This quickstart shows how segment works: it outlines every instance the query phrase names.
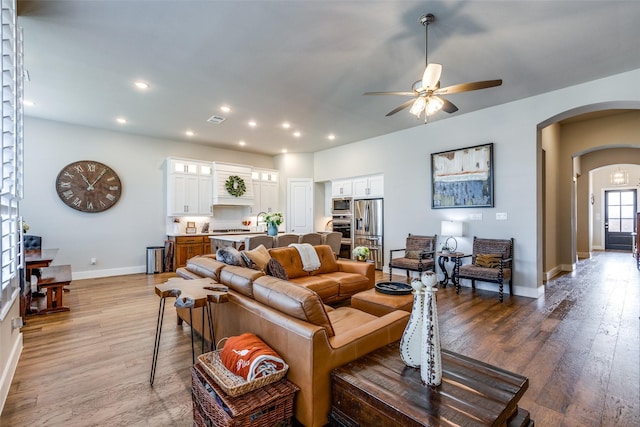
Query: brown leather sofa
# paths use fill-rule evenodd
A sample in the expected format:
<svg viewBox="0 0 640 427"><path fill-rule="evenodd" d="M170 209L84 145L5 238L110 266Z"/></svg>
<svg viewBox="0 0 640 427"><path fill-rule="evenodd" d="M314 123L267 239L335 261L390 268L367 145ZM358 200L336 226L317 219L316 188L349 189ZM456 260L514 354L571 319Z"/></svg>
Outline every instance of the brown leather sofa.
<svg viewBox="0 0 640 427"><path fill-rule="evenodd" d="M297 420L307 427L327 425L331 401L330 373L332 369L354 360L378 348L400 339L410 315L404 311L394 311L380 317L349 307L333 308L324 304L318 293L309 287L266 275L260 271L242 267L226 265L209 257L197 257L190 260L185 268L178 272L183 277L209 277L229 287L229 303L212 304L215 339L251 332L259 336L283 357L290 367L286 377L300 388L295 400L294 413ZM200 329L202 322L202 309L193 310L194 331ZM185 320L189 319L188 309L178 309L178 315ZM208 325L205 321L205 335L208 339ZM338 270L332 273L350 273ZM343 295L349 292L346 285ZM338 274L334 277L344 277Z"/></svg>

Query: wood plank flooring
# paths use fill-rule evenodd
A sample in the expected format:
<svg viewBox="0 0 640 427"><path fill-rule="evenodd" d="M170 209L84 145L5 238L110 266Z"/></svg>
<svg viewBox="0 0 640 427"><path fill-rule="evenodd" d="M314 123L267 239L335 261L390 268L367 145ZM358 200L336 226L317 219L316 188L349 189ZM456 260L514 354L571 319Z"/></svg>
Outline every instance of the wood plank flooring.
<svg viewBox="0 0 640 427"><path fill-rule="evenodd" d="M451 286L438 291L439 323L443 347L530 377L530 386L520 403L528 410L538 426L640 426L640 273L629 253L606 252L579 262L577 271L557 277L547 283L545 295L538 299L505 296L505 303L499 304L497 293L463 288L458 296ZM159 300L153 286L174 275L167 273L158 275L135 275L73 281L64 298L71 312L28 317L24 329L24 349L0 421L0 426L192 426L190 386L191 347L189 326L177 326L171 299L167 303L160 352L154 386L148 385Z"/></svg>

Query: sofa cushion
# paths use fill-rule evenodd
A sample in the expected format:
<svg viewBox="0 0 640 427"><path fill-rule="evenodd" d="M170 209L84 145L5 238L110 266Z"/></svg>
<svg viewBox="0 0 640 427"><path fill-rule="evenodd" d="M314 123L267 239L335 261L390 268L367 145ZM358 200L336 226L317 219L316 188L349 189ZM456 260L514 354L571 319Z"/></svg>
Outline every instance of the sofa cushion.
<svg viewBox="0 0 640 427"><path fill-rule="evenodd" d="M216 259L224 263L229 265L245 267L246 265L239 251L235 248L231 246L220 247L216 252Z"/></svg>
<svg viewBox="0 0 640 427"><path fill-rule="evenodd" d="M366 276L356 273L338 272L323 274L324 278L330 279L338 283L339 287L338 295L343 296L350 296L362 291L369 289L369 280Z"/></svg>
<svg viewBox="0 0 640 427"><path fill-rule="evenodd" d="M268 262L271 257L268 250L262 244L255 248L256 249L242 251L246 257L250 259L253 264L255 264L258 269L264 271Z"/></svg>
<svg viewBox="0 0 640 427"><path fill-rule="evenodd" d="M269 306L281 312L296 318L326 328L328 336L334 336L334 331L321 299L316 293L311 290L277 278L269 276L263 276L254 280L253 289L254 297L256 301Z"/></svg>
<svg viewBox="0 0 640 427"><path fill-rule="evenodd" d="M331 302L338 299L340 289L337 281L327 275L318 275L316 276L309 276L299 277L292 279L290 277L289 281L298 285L309 289L317 293L324 302Z"/></svg>
<svg viewBox="0 0 640 427"><path fill-rule="evenodd" d="M208 277L213 279L218 282L220 282L220 271L227 265L211 257L207 256L196 256L188 260L185 269L202 277Z"/></svg>
<svg viewBox="0 0 640 427"><path fill-rule="evenodd" d="M254 281L265 274L261 271L243 267L226 265L220 272L220 278L219 282L240 293L253 299L253 289Z"/></svg>
<svg viewBox="0 0 640 427"><path fill-rule="evenodd" d="M330 246L326 245L318 245L313 247L315 249L321 264L320 268L312 272L313 275L329 273L336 272L338 271L338 266L337 261L333 252Z"/></svg>
<svg viewBox="0 0 640 427"><path fill-rule="evenodd" d="M271 257L277 259L284 268L287 273L289 280L301 277L305 277L309 276L309 273L303 269L302 260L298 251L298 250L293 247L270 248L269 253Z"/></svg>

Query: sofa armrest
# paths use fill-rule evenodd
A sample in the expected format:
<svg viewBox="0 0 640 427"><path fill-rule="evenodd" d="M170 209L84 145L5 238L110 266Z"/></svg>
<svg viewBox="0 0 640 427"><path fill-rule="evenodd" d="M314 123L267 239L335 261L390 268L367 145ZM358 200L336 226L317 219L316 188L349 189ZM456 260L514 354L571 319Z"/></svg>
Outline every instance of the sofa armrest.
<svg viewBox="0 0 640 427"><path fill-rule="evenodd" d="M338 271L350 273L354 273L361 274L367 277L369 281L370 289L375 285L375 267L372 263L352 261L339 260L337 261L338 267Z"/></svg>

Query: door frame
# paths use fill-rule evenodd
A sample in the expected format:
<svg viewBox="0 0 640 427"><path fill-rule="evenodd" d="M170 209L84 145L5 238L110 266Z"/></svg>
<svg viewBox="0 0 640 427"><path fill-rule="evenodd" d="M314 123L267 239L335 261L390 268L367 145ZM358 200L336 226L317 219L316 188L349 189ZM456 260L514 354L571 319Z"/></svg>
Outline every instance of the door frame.
<svg viewBox="0 0 640 427"><path fill-rule="evenodd" d="M602 246L603 250L616 250L618 249L608 247L608 212L607 193L612 192L633 192L634 196L634 206L633 208L634 212L633 217L634 225L632 231L636 230L639 225L635 223L636 219L636 212L638 212L638 189L634 187L607 187L602 189L602 203L601 205L603 222L602 223ZM630 251L633 251L633 237L630 233L631 244L630 242Z"/></svg>

